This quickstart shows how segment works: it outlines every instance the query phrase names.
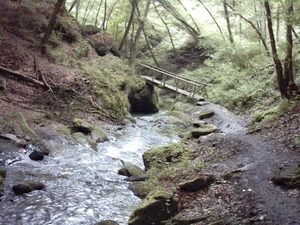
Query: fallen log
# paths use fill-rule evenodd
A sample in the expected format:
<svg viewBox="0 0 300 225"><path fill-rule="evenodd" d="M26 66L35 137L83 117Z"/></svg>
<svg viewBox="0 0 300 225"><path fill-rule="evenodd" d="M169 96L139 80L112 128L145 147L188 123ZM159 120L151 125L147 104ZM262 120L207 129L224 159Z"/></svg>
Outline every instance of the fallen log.
<svg viewBox="0 0 300 225"><path fill-rule="evenodd" d="M4 67L0 66L0 72L8 73L8 74L16 77L24 81L32 83L38 85L38 86L47 87L47 85L42 82L31 77L29 77L25 75L15 71L8 69Z"/></svg>

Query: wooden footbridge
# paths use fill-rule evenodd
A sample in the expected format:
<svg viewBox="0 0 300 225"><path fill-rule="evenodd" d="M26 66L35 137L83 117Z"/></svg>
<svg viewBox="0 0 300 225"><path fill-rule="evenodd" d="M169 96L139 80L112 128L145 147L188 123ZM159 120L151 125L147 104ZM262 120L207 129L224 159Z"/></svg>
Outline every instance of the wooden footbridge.
<svg viewBox="0 0 300 225"><path fill-rule="evenodd" d="M169 90L188 97L193 99L197 101L204 101L203 95L207 97L206 86L210 86L207 84L189 79L182 77L158 67L143 63L139 63L138 65L150 71L149 75L139 75L142 77L152 84L160 88ZM201 92L202 96L198 94Z"/></svg>

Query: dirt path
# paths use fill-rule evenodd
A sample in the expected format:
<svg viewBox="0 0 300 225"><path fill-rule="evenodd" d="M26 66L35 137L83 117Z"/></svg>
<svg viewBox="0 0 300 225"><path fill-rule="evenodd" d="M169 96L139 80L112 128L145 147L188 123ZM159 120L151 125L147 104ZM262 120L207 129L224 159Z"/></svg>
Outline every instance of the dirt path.
<svg viewBox="0 0 300 225"><path fill-rule="evenodd" d="M273 134L263 135L259 133L253 134L248 134L244 125L243 119L235 115L218 105L210 104L202 108L214 110L215 115L207 121L220 127L222 133L211 135L201 139L201 145L205 145L217 149L213 157L209 157L210 164L205 172L216 174L221 176L227 173L232 175L224 181L215 184L202 200L197 200L207 207L214 207L213 214L216 214L214 221L218 218L222 220L224 224L261 224L284 225L300 224L300 191L296 189L284 189L276 185L272 182L272 178L277 175L285 175L294 173L300 161L299 154L299 146L294 150L281 139L276 138L276 133L281 131L274 131L274 138L269 138ZM200 152L204 148L197 146L196 149ZM217 198L214 200L209 200L204 198ZM207 222L201 222L195 224L207 224Z"/></svg>
<svg viewBox="0 0 300 225"><path fill-rule="evenodd" d="M256 202L258 208L265 216L261 214L260 219L263 220L268 221L272 224L276 224L280 225L287 224L300 224L300 199L298 190L285 190L273 184L271 180L275 175L280 175L285 169L289 170L297 167L298 159L295 154L283 151L285 150L280 148L279 143L261 140L260 138L252 135L236 134L236 139L242 142L243 153L238 156L236 160L246 170L239 174L240 178L240 183L244 188L246 190L250 189L253 193L253 201Z"/></svg>

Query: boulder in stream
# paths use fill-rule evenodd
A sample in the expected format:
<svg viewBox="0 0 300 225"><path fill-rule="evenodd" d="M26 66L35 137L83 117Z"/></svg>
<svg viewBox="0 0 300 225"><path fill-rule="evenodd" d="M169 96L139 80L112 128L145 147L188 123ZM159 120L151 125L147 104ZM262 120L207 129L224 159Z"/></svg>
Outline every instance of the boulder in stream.
<svg viewBox="0 0 300 225"><path fill-rule="evenodd" d="M15 194L20 195L22 194L31 192L35 190L41 190L45 188L46 186L42 183L38 181L26 181L26 182L18 184L13 186L13 190Z"/></svg>
<svg viewBox="0 0 300 225"><path fill-rule="evenodd" d="M132 164L128 164L126 165L120 169L118 170L118 174L130 177L139 177L143 174L143 170L139 167L136 165Z"/></svg>
<svg viewBox="0 0 300 225"><path fill-rule="evenodd" d="M32 160L37 161L45 159L44 158L44 154L43 156L42 152L35 150L29 154L29 158Z"/></svg>

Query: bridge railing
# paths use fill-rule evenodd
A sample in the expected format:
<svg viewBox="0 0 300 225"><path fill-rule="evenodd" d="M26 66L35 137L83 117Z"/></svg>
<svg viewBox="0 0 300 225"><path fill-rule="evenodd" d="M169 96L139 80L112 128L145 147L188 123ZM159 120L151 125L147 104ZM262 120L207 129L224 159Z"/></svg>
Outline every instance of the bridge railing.
<svg viewBox="0 0 300 225"><path fill-rule="evenodd" d="M179 89L187 90L190 94L189 98L190 97L195 97L193 96L200 92L207 97L207 94L206 87L211 85L201 82L192 80L178 75L158 67L144 63L138 63L138 65L148 69L151 71L151 74L148 74L150 78L151 76L152 82L156 81L160 81L159 87L160 86L164 87L167 85L167 81L169 80L173 80L175 85L176 90L174 91L178 92ZM163 77L159 80L156 78L160 77L161 76Z"/></svg>

